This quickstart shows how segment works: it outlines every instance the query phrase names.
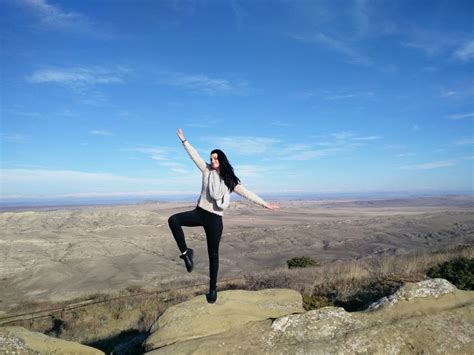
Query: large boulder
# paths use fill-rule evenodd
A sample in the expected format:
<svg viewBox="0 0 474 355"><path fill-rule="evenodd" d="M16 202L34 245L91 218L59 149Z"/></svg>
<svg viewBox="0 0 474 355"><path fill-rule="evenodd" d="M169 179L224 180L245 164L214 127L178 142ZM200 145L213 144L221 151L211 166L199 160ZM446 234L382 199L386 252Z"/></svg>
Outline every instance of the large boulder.
<svg viewBox="0 0 474 355"><path fill-rule="evenodd" d="M402 300L411 300L417 298L432 297L436 298L442 295L455 292L457 288L448 281L444 279L437 278L422 281L417 283L408 283L402 287L393 294L382 298L378 301L371 304L368 309L373 310L383 307L390 307Z"/></svg>
<svg viewBox="0 0 474 355"><path fill-rule="evenodd" d="M5 327L0 327L0 354L74 354L97 355L104 354L103 352L97 349L74 342L64 340L48 336L42 333L30 331L22 327L16 327L9 326Z"/></svg>
<svg viewBox="0 0 474 355"><path fill-rule="evenodd" d="M215 319L209 314L200 324L198 319L193 319L192 327L185 329L181 328L181 338L177 335L166 345L155 346L151 354L174 354L178 353L195 354L247 353L280 354L329 354L364 353L397 354L402 353L474 353L474 293L470 291L460 291L444 280L430 283L407 284L399 290L398 294L404 296L387 306L382 305L366 311L348 313L343 308L327 307L306 312L253 320L249 318L244 322L229 322L219 331L210 332L206 335L197 335L200 327L206 328ZM226 318L226 314L214 308L211 313L218 319ZM239 304L245 304L248 292L239 294ZM170 332L173 325L169 319L165 331ZM153 337L161 331L159 320ZM273 301L270 296L266 301L271 305ZM179 324L186 323L185 319L181 317ZM203 304L205 300L193 299ZM175 305L175 313L181 305ZM231 316L239 318L234 312ZM428 287L431 291L425 292Z"/></svg>
<svg viewBox="0 0 474 355"><path fill-rule="evenodd" d="M165 312L151 328L152 335L145 341L145 349L149 350L159 348L177 342L204 337L228 331L238 326L265 319L275 318L294 313L304 313L301 294L293 290L285 289L268 289L259 291L231 290L219 292L216 304L208 304L203 294L185 302L168 308Z"/></svg>

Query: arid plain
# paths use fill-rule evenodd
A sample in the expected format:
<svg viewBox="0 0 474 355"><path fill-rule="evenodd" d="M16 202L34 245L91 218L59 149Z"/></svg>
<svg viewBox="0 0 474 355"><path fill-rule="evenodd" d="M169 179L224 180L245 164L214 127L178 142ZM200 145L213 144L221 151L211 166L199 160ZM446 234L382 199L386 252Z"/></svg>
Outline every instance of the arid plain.
<svg viewBox="0 0 474 355"><path fill-rule="evenodd" d="M24 302L49 300L54 302L97 293L110 293L134 286L152 290L189 283L206 283L208 279L208 261L205 234L202 227L184 227L188 245L195 250L195 269L192 274L186 272L167 222L170 215L195 208L195 202L158 202L128 205L59 207L0 212L0 314ZM443 196L418 198L356 200L272 201L282 207L278 210L263 209L246 201L233 201L224 216L224 230L221 242L219 280L229 279L257 271L286 268L286 261L292 257L307 255L322 263L329 263L338 260L350 260L379 255L401 255L462 245L474 245L474 196Z"/></svg>

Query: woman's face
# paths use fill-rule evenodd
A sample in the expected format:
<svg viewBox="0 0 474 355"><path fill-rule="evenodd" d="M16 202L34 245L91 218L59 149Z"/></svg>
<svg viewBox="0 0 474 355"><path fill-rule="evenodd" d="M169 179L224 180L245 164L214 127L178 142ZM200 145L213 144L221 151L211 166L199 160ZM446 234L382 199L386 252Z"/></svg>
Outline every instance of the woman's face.
<svg viewBox="0 0 474 355"><path fill-rule="evenodd" d="M212 153L210 157L211 165L213 169L218 169L220 165L219 162L218 158L218 154L216 153Z"/></svg>

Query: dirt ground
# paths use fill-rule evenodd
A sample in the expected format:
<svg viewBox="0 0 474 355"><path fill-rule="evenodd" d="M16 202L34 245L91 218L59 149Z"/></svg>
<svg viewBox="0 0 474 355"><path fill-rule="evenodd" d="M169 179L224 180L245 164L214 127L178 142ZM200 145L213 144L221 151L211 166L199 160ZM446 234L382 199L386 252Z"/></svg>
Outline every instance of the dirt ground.
<svg viewBox="0 0 474 355"><path fill-rule="evenodd" d="M167 285L191 282L208 282L208 261L205 234L202 227L184 227L188 245L195 250L195 268L193 273L187 273L175 242L169 229L167 220L172 214L196 208L195 202L181 203L158 202L131 205L62 207L34 209L0 213L0 309L7 313L10 308L23 302L44 300L57 301L98 293L107 293L135 285L154 290ZM220 246L219 280L237 277L247 273L284 267L290 257L307 255L322 263L360 258L370 255L400 255L474 243L474 196L445 196L405 199L342 201L271 201L282 206L279 210L264 209L247 201L233 201L224 214L224 230Z"/></svg>

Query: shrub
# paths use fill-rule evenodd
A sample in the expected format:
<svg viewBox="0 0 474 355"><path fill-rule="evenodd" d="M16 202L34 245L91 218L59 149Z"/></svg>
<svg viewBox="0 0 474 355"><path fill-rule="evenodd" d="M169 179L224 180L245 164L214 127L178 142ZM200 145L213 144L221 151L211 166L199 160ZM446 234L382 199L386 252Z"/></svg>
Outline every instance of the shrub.
<svg viewBox="0 0 474 355"><path fill-rule="evenodd" d="M317 309L328 306L334 306L334 304L331 300L331 299L325 296L315 295L309 296L311 295L304 294L302 295L303 301L303 306L306 311Z"/></svg>
<svg viewBox="0 0 474 355"><path fill-rule="evenodd" d="M314 260L309 257L305 256L301 257L295 257L289 260L287 260L287 264L289 269L294 268L302 268L314 266L319 266L320 264Z"/></svg>
<svg viewBox="0 0 474 355"><path fill-rule="evenodd" d="M432 278L442 278L446 279L455 285L457 288L465 290L474 290L474 258L468 259L464 257L454 259L443 263L433 267L428 270L427 275Z"/></svg>

